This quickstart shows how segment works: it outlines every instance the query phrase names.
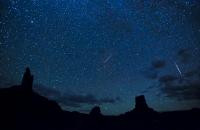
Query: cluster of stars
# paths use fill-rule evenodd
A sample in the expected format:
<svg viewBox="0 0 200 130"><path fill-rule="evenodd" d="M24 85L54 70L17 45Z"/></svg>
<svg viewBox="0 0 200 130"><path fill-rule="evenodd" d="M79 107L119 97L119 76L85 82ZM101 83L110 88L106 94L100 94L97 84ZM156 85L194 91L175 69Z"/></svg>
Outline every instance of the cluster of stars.
<svg viewBox="0 0 200 130"><path fill-rule="evenodd" d="M154 94L161 91L159 87L151 91L148 86L154 85L154 81L146 78L142 72L150 66L151 62L155 59L164 59L166 62L177 61L176 54L181 48L187 48L196 53L192 53L192 57L197 58L199 55L199 41L200 27L194 14L197 13L195 9L200 9L198 0L170 0L166 1L162 0L159 1L155 0L94 0L48 0L44 1L36 0L27 1L23 0L9 0L1 3L3 7L0 11L0 66L0 75L6 75L8 81L15 79L14 84L20 81L22 72L26 66L30 66L35 76L35 83L42 84L50 89L52 88L67 94L69 90L77 94L94 94L97 98L106 97L113 98L120 97L121 101L111 104L101 104L103 108L103 112L107 114L116 114L124 112L130 109L133 105L133 97L140 94L145 94L150 100L150 104L158 110L174 109L183 108L179 105L173 106L168 98L164 98L167 104L161 104L160 98ZM161 73L166 74L170 72L176 75L175 66L181 75L183 70L179 70L179 62L174 65L164 67ZM192 64L185 67L185 70L198 65L199 60L195 60ZM84 110L81 108L73 108L72 106L71 110ZM93 106L83 105L87 110ZM2 82L2 85L7 85Z"/></svg>

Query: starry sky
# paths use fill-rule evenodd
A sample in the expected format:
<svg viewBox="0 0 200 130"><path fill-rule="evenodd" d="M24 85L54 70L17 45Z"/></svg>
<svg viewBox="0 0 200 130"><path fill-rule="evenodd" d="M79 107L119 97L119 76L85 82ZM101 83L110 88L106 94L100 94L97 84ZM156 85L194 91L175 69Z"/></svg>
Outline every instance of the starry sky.
<svg viewBox="0 0 200 130"><path fill-rule="evenodd" d="M114 115L126 112L134 108L134 98L138 95L145 94L148 105L158 111L167 111L185 109L189 109L195 107L200 107L200 2L197 0L0 0L0 87L7 87L20 83L25 67L29 66L34 76L34 90L44 96L57 101L64 110L77 111L88 113L93 106L99 105L103 114Z"/></svg>

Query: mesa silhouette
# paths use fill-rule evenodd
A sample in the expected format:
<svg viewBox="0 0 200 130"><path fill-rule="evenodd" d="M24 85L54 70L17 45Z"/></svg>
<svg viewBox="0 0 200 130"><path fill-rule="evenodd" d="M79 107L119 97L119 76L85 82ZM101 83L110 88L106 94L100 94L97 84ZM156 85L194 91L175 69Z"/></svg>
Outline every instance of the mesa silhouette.
<svg viewBox="0 0 200 130"><path fill-rule="evenodd" d="M102 114L99 106L94 107L89 114L85 114L77 112L71 112L62 110L60 106L54 101L48 99L40 95L33 91L33 80L34 78L29 69L27 67L22 79L21 85L13 86L9 88L0 89L0 129L3 130L152 130L199 130L200 118L200 109L197 108L189 110L168 112L158 112L149 107L146 102L144 94L135 98L135 107L130 111L120 115L116 116L107 116Z"/></svg>

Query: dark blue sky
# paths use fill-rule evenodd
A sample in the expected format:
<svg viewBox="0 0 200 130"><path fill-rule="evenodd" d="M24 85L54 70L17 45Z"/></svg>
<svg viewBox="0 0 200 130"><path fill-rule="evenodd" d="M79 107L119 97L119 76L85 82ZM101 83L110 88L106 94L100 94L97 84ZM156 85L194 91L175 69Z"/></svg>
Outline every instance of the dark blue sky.
<svg viewBox="0 0 200 130"><path fill-rule="evenodd" d="M92 0L0 0L0 86L5 87L20 83L22 75L26 66L30 67L35 77L35 90L41 94L57 101L64 109L72 111L75 110L83 112L88 112L95 105L100 105L104 114L118 114L131 110L134 106L134 97L141 94L145 95L150 106L159 111L183 109L188 109L194 107L200 107L200 33L200 2L196 0Z"/></svg>

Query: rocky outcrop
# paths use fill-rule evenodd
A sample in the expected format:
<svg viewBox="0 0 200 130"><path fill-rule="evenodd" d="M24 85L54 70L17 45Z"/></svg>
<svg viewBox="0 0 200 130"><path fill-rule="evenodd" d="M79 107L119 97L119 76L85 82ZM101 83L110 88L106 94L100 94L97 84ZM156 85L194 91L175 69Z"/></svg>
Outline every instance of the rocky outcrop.
<svg viewBox="0 0 200 130"><path fill-rule="evenodd" d="M33 75L31 73L30 69L27 67L22 79L21 86L22 86L27 89L32 90L33 82Z"/></svg>
<svg viewBox="0 0 200 130"><path fill-rule="evenodd" d="M144 95L139 95L141 96L137 96L135 99L135 110L140 111L145 111L149 109L148 104L147 106L146 100Z"/></svg>
<svg viewBox="0 0 200 130"><path fill-rule="evenodd" d="M11 86L13 87L1 89L0 90L0 120L4 120L2 124L11 123L10 127L16 127L20 129L27 129L33 124L39 124L39 122L43 122L42 125L43 126L47 127L50 123L51 125L49 126L54 126L52 122L56 122L55 118L59 117L62 111L59 105L54 101L48 99L40 95L33 91L32 87L33 85L33 76L29 68L26 68L26 70L23 76L22 80L21 85ZM1 128L3 129L5 127L0 125L0 130ZM17 124L18 126L13 125L13 124ZM4 126L7 128L7 125Z"/></svg>
<svg viewBox="0 0 200 130"><path fill-rule="evenodd" d="M135 109L133 111L139 114L148 114L146 115L151 114L149 115L153 114L156 114L156 111L155 111L147 105L147 103L144 95L139 95L141 96L136 96L135 99Z"/></svg>
<svg viewBox="0 0 200 130"><path fill-rule="evenodd" d="M96 107L92 108L92 111L91 109L90 115L96 117L97 116L101 116L101 114L102 116L101 111L99 106L94 106Z"/></svg>

